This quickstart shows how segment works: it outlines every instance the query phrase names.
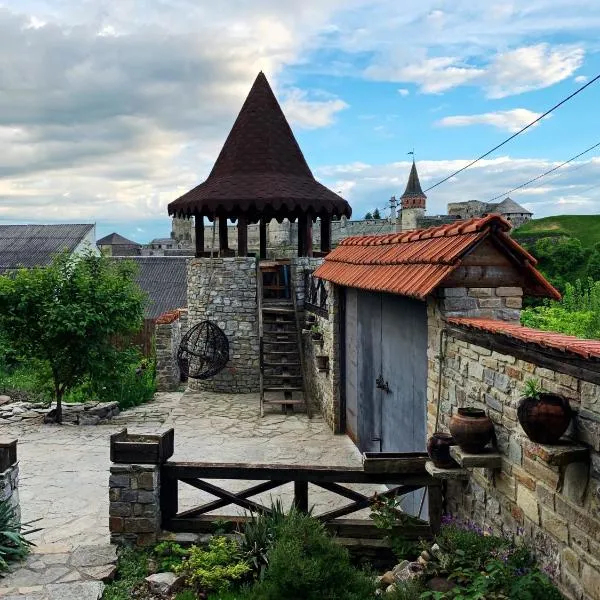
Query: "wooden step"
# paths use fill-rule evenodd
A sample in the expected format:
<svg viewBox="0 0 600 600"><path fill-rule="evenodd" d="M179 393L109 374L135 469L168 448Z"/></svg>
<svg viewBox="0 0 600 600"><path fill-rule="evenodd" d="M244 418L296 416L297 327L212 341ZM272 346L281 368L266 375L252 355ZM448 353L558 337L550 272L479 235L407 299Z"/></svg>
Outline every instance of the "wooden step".
<svg viewBox="0 0 600 600"><path fill-rule="evenodd" d="M269 344L288 345L292 345L297 346L298 342L297 341L283 340L265 340L263 335L263 344ZM285 351L288 352L290 351Z"/></svg>
<svg viewBox="0 0 600 600"><path fill-rule="evenodd" d="M263 306L262 308L263 314L290 315L294 315L295 311L292 306L288 306L282 305L284 306Z"/></svg>
<svg viewBox="0 0 600 600"><path fill-rule="evenodd" d="M299 367L301 366L299 362L287 362L281 363L263 362L263 367L268 368L280 368L295 367Z"/></svg>
<svg viewBox="0 0 600 600"><path fill-rule="evenodd" d="M265 400L262 402L266 405L301 405L305 404L305 400L294 400L283 399L279 400Z"/></svg>
<svg viewBox="0 0 600 600"><path fill-rule="evenodd" d="M268 373L264 373L264 377L266 378L287 379L301 379L303 375L299 374L284 374Z"/></svg>
<svg viewBox="0 0 600 600"><path fill-rule="evenodd" d="M293 386L287 386L283 387L279 386L276 387L264 386L263 389L264 392L286 392L303 391L303 387Z"/></svg>

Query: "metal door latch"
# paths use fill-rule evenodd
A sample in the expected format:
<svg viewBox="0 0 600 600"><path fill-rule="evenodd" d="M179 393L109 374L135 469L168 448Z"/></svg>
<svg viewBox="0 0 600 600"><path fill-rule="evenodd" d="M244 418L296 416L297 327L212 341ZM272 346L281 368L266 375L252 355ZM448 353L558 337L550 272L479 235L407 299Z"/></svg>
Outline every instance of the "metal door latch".
<svg viewBox="0 0 600 600"><path fill-rule="evenodd" d="M381 374L377 377L376 382L376 388L381 389L387 393L390 393L391 391L390 389L387 381L384 381L382 374Z"/></svg>

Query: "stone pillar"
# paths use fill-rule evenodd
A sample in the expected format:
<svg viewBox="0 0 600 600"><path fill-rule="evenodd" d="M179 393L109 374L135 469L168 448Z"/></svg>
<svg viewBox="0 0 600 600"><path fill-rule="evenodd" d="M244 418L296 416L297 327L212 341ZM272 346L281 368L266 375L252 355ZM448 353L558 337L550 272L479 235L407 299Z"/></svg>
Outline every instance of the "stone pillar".
<svg viewBox="0 0 600 600"><path fill-rule="evenodd" d="M181 375L177 359L177 353L182 337L180 318L180 310L166 313L160 316L155 323L156 378L157 391L173 391L178 389L181 381Z"/></svg>
<svg viewBox="0 0 600 600"><path fill-rule="evenodd" d="M233 257L235 258L192 259L188 264L188 315L189 327L206 320L213 322L225 333L229 343L229 361L223 370L211 378L204 380L189 379L189 387L196 390L205 390L229 393L240 393L257 392L259 388L259 350L256 259L252 257Z"/></svg>
<svg viewBox="0 0 600 600"><path fill-rule="evenodd" d="M19 475L19 469L17 459L17 440L6 443L0 443L0 500L9 502L13 509L16 518L20 523L21 515L18 489Z"/></svg>
<svg viewBox="0 0 600 600"><path fill-rule="evenodd" d="M122 544L133 544L139 546L155 543L161 530L160 495L160 465L144 465L114 464L110 466L109 491L109 526L111 543Z"/></svg>

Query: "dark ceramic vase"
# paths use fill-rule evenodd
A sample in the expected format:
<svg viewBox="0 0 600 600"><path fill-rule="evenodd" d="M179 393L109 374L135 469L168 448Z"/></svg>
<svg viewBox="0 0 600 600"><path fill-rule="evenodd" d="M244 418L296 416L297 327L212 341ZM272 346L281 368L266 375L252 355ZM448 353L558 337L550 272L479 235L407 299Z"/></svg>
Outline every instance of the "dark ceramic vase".
<svg viewBox="0 0 600 600"><path fill-rule="evenodd" d="M471 453L481 453L492 438L494 430L492 422L483 410L474 408L459 408L454 416L452 416L449 426L450 431L456 443L463 451Z"/></svg>
<svg viewBox="0 0 600 600"><path fill-rule="evenodd" d="M453 468L457 466L457 465L450 455L450 446L456 444L451 434L440 432L435 432L429 439L427 445L427 452L433 463L436 467L444 469Z"/></svg>
<svg viewBox="0 0 600 600"><path fill-rule="evenodd" d="M538 398L523 397L519 404L517 413L520 424L531 441L543 444L556 444L567 429L571 420L572 414L569 401L562 396L548 393L541 393Z"/></svg>

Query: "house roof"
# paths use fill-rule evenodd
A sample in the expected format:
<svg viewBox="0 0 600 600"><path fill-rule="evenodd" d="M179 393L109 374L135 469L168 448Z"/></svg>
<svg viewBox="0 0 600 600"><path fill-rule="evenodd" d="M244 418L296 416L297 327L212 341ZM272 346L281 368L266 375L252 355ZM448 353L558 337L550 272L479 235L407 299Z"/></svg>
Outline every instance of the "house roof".
<svg viewBox="0 0 600 600"><path fill-rule="evenodd" d="M154 320L164 313L187 306L187 257L144 257L136 256L134 257L112 257L111 260L132 260L139 266L139 271L136 279L138 284L148 296L148 301L145 311L145 318Z"/></svg>
<svg viewBox="0 0 600 600"><path fill-rule="evenodd" d="M426 199L426 196L422 190L418 174L414 160L413 161L406 188L401 198L421 198Z"/></svg>
<svg viewBox="0 0 600 600"><path fill-rule="evenodd" d="M525 327L520 325L498 320L478 318L449 318L448 322L455 325L501 335L511 338L520 342L535 344L539 346L576 354L588 358L600 358L600 341L579 338L572 336Z"/></svg>
<svg viewBox="0 0 600 600"><path fill-rule="evenodd" d="M52 225L0 225L0 272L7 270L17 269L21 267L29 268L50 264L55 255L65 250L72 252L94 228L94 224L54 224Z"/></svg>
<svg viewBox="0 0 600 600"><path fill-rule="evenodd" d="M244 216L251 222L256 222L261 217L278 219L289 218L293 220L301 214L351 216L350 205L342 198L315 180L282 110L264 74L260 72L257 77L209 176L204 182L169 204L168 209L169 215L184 217L192 215L237 217Z"/></svg>
<svg viewBox="0 0 600 600"><path fill-rule="evenodd" d="M502 214L511 214L516 213L527 214L532 215L532 213L514 201L509 197L508 197L499 203L495 203L489 204L487 206L489 212L496 212Z"/></svg>
<svg viewBox="0 0 600 600"><path fill-rule="evenodd" d="M115 232L114 232L96 241L96 246L107 245L115 245L134 246L138 247L142 245L134 241L128 239Z"/></svg>
<svg viewBox="0 0 600 600"><path fill-rule="evenodd" d="M511 259L525 272L526 293L560 299L559 294L533 266L538 262L507 234L511 227L510 223L497 214L482 218L477 218L420 230L414 230L396 234L350 237L342 240L337 248L327 255L324 262L315 272L316 276L340 285L374 291L394 293L424 299L461 265L461 259L487 237L492 237Z"/></svg>

